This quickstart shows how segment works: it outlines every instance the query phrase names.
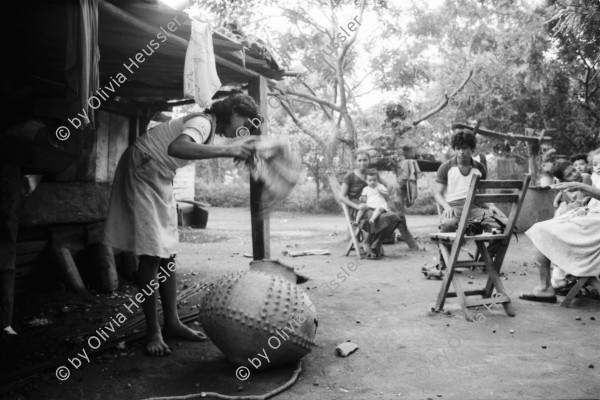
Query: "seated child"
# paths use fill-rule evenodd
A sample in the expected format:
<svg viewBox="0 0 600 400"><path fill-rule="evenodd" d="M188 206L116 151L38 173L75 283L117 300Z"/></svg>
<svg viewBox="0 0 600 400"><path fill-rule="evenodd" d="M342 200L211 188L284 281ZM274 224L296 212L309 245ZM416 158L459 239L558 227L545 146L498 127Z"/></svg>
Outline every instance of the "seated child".
<svg viewBox="0 0 600 400"><path fill-rule="evenodd" d="M557 208L554 216L556 217L576 208L584 206L589 202L590 197L579 191L573 191L569 192L565 191L561 191L557 195L554 201L554 207ZM559 181L566 182L581 182L592 186L592 181L590 175L586 173L580 173L573 164L565 160L561 160L556 163L553 170L553 174Z"/></svg>
<svg viewBox="0 0 600 400"><path fill-rule="evenodd" d="M570 160L571 162L579 173L588 173L590 172L588 166L588 155L586 154L578 154L571 156Z"/></svg>
<svg viewBox="0 0 600 400"><path fill-rule="evenodd" d="M369 170L366 174L366 180L367 186L363 188L361 195L361 201L365 202L368 207L373 210L372 216L369 220L369 224L374 224L377 218L383 213L387 211L389 212L389 208L387 202L389 195L385 186L378 182L377 171L373 170ZM354 224L356 226L357 226L367 210L358 210Z"/></svg>

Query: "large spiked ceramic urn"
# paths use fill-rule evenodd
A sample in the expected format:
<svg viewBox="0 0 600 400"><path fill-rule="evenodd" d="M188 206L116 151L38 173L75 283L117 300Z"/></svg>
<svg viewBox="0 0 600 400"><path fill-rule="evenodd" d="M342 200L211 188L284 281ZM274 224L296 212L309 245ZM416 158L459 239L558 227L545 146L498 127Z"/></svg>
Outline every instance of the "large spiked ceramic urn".
<svg viewBox="0 0 600 400"><path fill-rule="evenodd" d="M207 335L232 363L239 365L247 365L251 363L257 368L263 369L295 362L310 352L315 345L313 341L317 329L316 311L308 296L296 283L296 276L291 268L272 260L261 260L254 263L249 271L237 272L223 276L210 286L209 291L203 299L200 310L200 321Z"/></svg>

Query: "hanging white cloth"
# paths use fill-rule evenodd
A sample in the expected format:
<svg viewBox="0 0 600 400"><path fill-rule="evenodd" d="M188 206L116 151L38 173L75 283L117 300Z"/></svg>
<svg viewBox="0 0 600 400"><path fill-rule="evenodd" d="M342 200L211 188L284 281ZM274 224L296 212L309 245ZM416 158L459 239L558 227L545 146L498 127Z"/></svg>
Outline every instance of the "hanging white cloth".
<svg viewBox="0 0 600 400"><path fill-rule="evenodd" d="M196 103L201 107L205 108L209 106L213 96L221 86L221 82L217 74L213 48L212 33L209 24L192 20L191 36L188 45L184 68L184 96L194 98Z"/></svg>

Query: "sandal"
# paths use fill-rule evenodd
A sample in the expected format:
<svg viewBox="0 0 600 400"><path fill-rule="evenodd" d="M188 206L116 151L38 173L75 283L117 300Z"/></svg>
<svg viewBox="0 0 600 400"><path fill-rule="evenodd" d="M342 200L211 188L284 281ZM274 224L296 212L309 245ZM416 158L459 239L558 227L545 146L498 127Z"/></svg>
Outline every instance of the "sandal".
<svg viewBox="0 0 600 400"><path fill-rule="evenodd" d="M423 267L421 271L428 280L433 278L441 280L444 276L444 272L443 271L439 269L439 265L435 265L435 266L427 268L428 267Z"/></svg>
<svg viewBox="0 0 600 400"><path fill-rule="evenodd" d="M372 259L376 260L377 258L377 254L372 252L370 254L369 252L366 256L367 259Z"/></svg>

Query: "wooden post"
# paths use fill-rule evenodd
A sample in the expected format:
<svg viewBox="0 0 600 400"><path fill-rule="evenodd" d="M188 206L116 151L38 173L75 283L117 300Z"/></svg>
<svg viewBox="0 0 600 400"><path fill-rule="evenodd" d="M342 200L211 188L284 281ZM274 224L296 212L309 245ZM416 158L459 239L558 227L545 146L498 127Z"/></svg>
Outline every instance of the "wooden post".
<svg viewBox="0 0 600 400"><path fill-rule="evenodd" d="M538 176L537 159L539 152L539 141L527 141L528 153L528 172L531 177L531 181L535 186L538 181Z"/></svg>
<svg viewBox="0 0 600 400"><path fill-rule="evenodd" d="M59 267L68 288L79 294L84 294L87 292L84 284L77 267L73 259L70 251L66 247L54 248L55 254L59 263Z"/></svg>
<svg viewBox="0 0 600 400"><path fill-rule="evenodd" d="M250 177L250 202L251 220L253 247L253 260L270 259L270 219L268 215L260 219L260 204L263 188L263 182L257 181ZM249 82L248 93L256 102L259 108L259 113L264 117L264 121L261 126L261 130L266 132L267 126L266 118L268 110L267 85L266 79L261 76L251 78Z"/></svg>

